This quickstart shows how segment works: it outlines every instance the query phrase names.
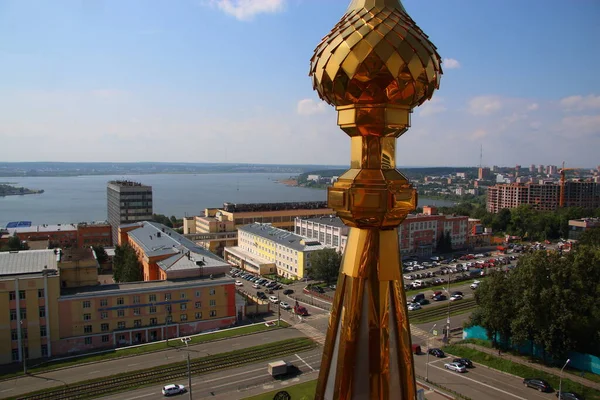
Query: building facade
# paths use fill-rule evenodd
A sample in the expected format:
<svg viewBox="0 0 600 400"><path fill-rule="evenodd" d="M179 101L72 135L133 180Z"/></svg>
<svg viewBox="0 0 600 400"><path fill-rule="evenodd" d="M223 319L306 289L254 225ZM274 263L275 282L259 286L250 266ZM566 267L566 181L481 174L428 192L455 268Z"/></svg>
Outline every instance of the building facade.
<svg viewBox="0 0 600 400"><path fill-rule="evenodd" d="M283 229L277 228L269 224L253 223L238 228L238 246L226 247L224 252L226 260L230 263L255 274L268 274L275 273L280 276L291 279L304 279L310 272L311 264L310 260L313 253L328 248L315 239L309 239Z"/></svg>
<svg viewBox="0 0 600 400"><path fill-rule="evenodd" d="M118 229L119 225L132 223L142 221L151 220L153 212L153 204L152 187L144 185L138 182L128 181L110 181L107 186L107 204L108 222L112 228L112 241L115 245L118 241Z"/></svg>
<svg viewBox="0 0 600 400"><path fill-rule="evenodd" d="M327 207L326 202L298 202L294 203L268 203L244 204L224 203L223 208L206 208L203 216L188 217L184 219L184 235L216 254L222 254L225 247L232 247L237 245L238 227L254 223L261 223L270 224L278 228L293 232L295 218L300 217L307 218L333 214L333 210Z"/></svg>
<svg viewBox="0 0 600 400"><path fill-rule="evenodd" d="M313 218L295 218L295 233L301 236L319 241L323 245L336 249L338 252L343 253L346 245L349 229L340 219L332 215Z"/></svg>
<svg viewBox="0 0 600 400"><path fill-rule="evenodd" d="M16 235L20 240L28 242L38 242L43 241L48 243L47 245L52 248L80 248L94 246L102 246L107 247L112 246L111 227L108 223L102 222L95 222L93 223L63 224L47 224L21 227L7 228L6 231L8 235Z"/></svg>
<svg viewBox="0 0 600 400"><path fill-rule="evenodd" d="M595 228L600 229L600 218L583 218L581 219L573 220L569 220L568 224L569 226L569 239L578 240L581 234L586 231L590 229Z"/></svg>

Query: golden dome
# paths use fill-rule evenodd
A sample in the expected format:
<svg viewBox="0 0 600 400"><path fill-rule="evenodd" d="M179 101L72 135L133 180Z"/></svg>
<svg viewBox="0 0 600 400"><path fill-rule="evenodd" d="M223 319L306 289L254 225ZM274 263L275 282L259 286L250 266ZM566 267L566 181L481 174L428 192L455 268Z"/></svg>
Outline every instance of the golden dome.
<svg viewBox="0 0 600 400"><path fill-rule="evenodd" d="M313 81L313 86L323 100L335 106L343 106L357 104L391 104L412 109L430 98L439 85L442 72L440 56L429 39L408 15L399 0L353 0L345 14L339 22L317 47L311 60L310 75Z"/></svg>

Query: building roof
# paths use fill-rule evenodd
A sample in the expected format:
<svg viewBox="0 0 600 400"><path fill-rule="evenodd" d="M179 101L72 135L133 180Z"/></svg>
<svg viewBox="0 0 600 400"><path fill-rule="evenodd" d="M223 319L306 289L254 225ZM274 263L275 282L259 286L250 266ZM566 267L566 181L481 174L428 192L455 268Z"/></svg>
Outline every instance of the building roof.
<svg viewBox="0 0 600 400"><path fill-rule="evenodd" d="M270 203L252 203L248 204L224 202L222 210L226 212L249 212L270 211L293 210L300 210L329 209L327 202L321 201L309 201L305 202L292 202Z"/></svg>
<svg viewBox="0 0 600 400"><path fill-rule="evenodd" d="M151 257L172 255L156 263L162 270L178 270L193 269L200 266L206 268L227 266L229 265L226 261L166 226L156 222L147 221L138 223L125 225L120 226L125 227L137 226L137 228L127 232L130 238L143 249L146 256Z"/></svg>
<svg viewBox="0 0 600 400"><path fill-rule="evenodd" d="M6 228L11 235L15 233L42 233L46 232L69 231L77 232L77 226L73 224L53 224L51 225L45 224L41 225L27 226L22 227L10 228Z"/></svg>
<svg viewBox="0 0 600 400"><path fill-rule="evenodd" d="M3 277L18 275L40 274L46 271L57 271L57 254L52 250L45 249L43 250L28 250L4 252L0 252L0 278Z"/></svg>
<svg viewBox="0 0 600 400"><path fill-rule="evenodd" d="M270 224L253 223L238 228L238 230L257 235L297 251L307 251L320 250L328 247L313 239L309 239L285 230L274 227Z"/></svg>
<svg viewBox="0 0 600 400"><path fill-rule="evenodd" d="M331 226L336 227L342 228L346 227L346 226L340 218L336 216L330 215L332 216L323 216L319 217L305 218L297 217L297 219L304 221L316 223L323 225Z"/></svg>

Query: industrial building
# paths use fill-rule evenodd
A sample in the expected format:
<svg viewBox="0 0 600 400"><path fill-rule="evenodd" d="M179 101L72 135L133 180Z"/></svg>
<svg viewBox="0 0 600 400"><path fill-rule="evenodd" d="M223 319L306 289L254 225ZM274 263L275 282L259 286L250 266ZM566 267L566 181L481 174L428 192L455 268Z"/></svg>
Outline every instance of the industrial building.
<svg viewBox="0 0 600 400"><path fill-rule="evenodd" d="M118 241L118 225L151 220L153 212L153 200L152 187L144 185L138 182L123 180L117 180L115 181L110 181L107 186L107 206L108 222L112 228L112 240L115 245Z"/></svg>

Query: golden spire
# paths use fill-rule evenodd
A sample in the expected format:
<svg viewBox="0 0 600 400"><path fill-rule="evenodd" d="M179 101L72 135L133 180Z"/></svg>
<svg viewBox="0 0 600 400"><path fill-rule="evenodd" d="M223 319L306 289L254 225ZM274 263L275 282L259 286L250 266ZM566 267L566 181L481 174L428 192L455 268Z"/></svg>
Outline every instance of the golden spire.
<svg viewBox="0 0 600 400"><path fill-rule="evenodd" d="M330 319L317 390L316 399L382 399L415 400L416 391L409 325L402 279L397 227L417 205L416 192L405 177L395 169L395 153L396 139L409 128L412 109L430 98L439 85L441 73L441 61L435 47L409 16L398 0L353 0L341 20L316 48L310 71L314 87L323 100L335 106L338 112L338 125L351 137L351 166L328 191L328 203L351 229L345 251Z"/></svg>

